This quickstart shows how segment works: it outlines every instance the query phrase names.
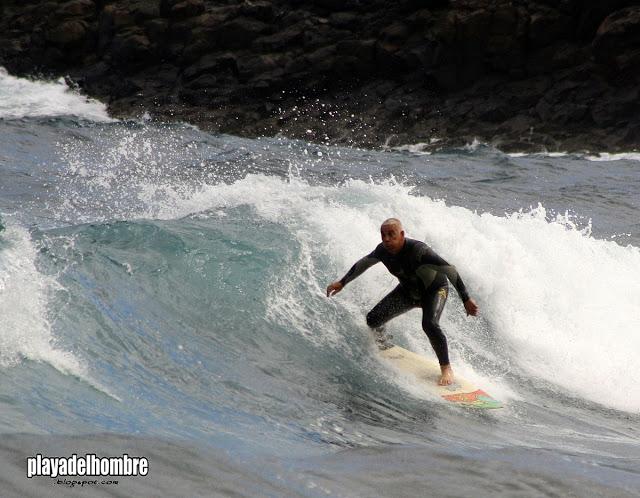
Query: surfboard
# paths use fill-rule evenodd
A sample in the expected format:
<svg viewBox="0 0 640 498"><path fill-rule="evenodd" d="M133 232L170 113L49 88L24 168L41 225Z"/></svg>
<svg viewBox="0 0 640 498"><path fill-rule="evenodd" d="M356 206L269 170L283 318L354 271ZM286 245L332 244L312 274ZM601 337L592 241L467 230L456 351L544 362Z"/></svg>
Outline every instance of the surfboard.
<svg viewBox="0 0 640 498"><path fill-rule="evenodd" d="M418 378L426 391L440 396L447 401L460 406L485 409L491 409L502 408L502 404L497 400L493 398L483 390L478 388L468 381L456 374L454 378L454 384L447 386L436 385L440 374L440 367L436 362L396 345L387 344L388 348L380 349L381 356L394 367L402 372L411 374Z"/></svg>

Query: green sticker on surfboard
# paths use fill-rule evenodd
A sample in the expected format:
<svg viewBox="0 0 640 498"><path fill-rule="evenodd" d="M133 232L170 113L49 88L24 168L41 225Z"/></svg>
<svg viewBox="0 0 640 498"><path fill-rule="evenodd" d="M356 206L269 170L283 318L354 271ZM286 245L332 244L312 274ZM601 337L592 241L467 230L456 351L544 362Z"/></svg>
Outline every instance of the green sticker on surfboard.
<svg viewBox="0 0 640 498"><path fill-rule="evenodd" d="M440 369L437 363L396 345L388 345L391 346L380 350L380 354L393 366L402 372L412 374L420 380L428 392L438 395L447 401L460 406L485 409L491 409L502 408L502 404L487 393L459 376L455 375L455 383L449 386L438 386L437 381L440 374Z"/></svg>

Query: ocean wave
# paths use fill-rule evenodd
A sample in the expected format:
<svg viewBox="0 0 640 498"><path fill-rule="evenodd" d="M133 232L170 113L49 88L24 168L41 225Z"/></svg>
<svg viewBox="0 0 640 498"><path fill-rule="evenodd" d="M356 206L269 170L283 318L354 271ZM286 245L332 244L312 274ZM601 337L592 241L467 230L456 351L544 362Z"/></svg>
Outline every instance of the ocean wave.
<svg viewBox="0 0 640 498"><path fill-rule="evenodd" d="M98 382L92 379L85 364L71 352L58 345L49 318L49 304L52 293L62 288L54 277L42 273L38 270L36 262L38 252L26 229L18 226L8 225L2 236L0 248L0 367L7 368L18 365L25 360L46 363L63 374L77 377L98 390L114 398L119 399Z"/></svg>
<svg viewBox="0 0 640 498"><path fill-rule="evenodd" d="M496 336L493 346L482 343L483 333L465 320L460 308L444 320L455 337L480 349L508 346L515 358L498 357L498 361L516 361L526 374L557 385L560 392L582 397L618 409L633 411L640 409L637 383L640 373L630 353L640 348L633 324L627 317L640 314L637 270L640 266L640 250L633 246L623 247L614 242L593 238L589 224L583 228L566 215L551 216L543 206L505 216L480 213L411 194L413 188L393 183L375 184L353 179L338 187L310 185L307 181L252 174L234 183L201 185L191 190L177 189L171 194L163 185L164 201L153 206L153 213L161 219L178 219L188 216L216 220L221 210L249 206L256 215L272 223L284 225L296 237L306 257L296 263L290 277L315 282L317 258L329 259L337 275L377 245L377 224L392 214L403 219L411 236L427 240L448 259L456 263L486 310L487 324ZM282 289L291 288L290 295L277 294L273 299L273 311L282 310L281 318L316 341L318 336L306 319L310 311L296 311L296 306L306 307L295 282L281 284ZM390 284L388 276L372 271L345 304L357 316L364 303L375 302ZM413 346L427 354L431 351L425 339L421 337ZM618 365L625 365L631 370L622 378L617 375ZM615 329L616 340L612 341L607 333ZM345 234L349 234L350 244L344 244ZM330 343L341 339L327 336ZM312 285L317 291L323 282ZM324 331L331 336L331 327Z"/></svg>
<svg viewBox="0 0 640 498"><path fill-rule="evenodd" d="M48 117L71 116L90 121L99 122L108 122L115 121L107 114L106 105L96 100L83 96L77 91L69 87L63 78L53 81L41 81L15 77L9 74L4 68L0 67L0 119L16 119L40 117Z"/></svg>

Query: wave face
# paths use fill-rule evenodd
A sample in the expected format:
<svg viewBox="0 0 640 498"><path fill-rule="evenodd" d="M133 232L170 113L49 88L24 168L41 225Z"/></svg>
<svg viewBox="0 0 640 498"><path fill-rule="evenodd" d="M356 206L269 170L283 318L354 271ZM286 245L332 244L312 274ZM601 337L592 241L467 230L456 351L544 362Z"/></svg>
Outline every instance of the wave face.
<svg viewBox="0 0 640 498"><path fill-rule="evenodd" d="M2 454L11 459L34 441L19 434L39 434L47 448L80 448L67 434L113 434L97 438L116 455L132 435L147 438L143 446L155 456L166 440L203 451L174 450L197 467L193 483L221 470L233 467L239 479L228 482L228 488L251 496L245 482L263 480L282 494L357 496L396 489L382 474L403 475L408 496L422 490L421 468L438 468L444 494L467 493L479 487L501 491L542 487L552 493L629 493L638 488L640 447L635 429L640 418L640 366L634 361L640 342L634 318L640 315L640 226L637 220L640 186L635 160L618 157L609 163L576 156L510 156L481 145L427 155L411 150L380 152L315 145L282 139L253 140L207 134L189 126L91 120L88 115L53 121L22 113L21 119L0 119L0 407L0 430L15 435ZM456 266L482 311L478 319L467 318L458 296L451 295L441 320L449 341L454 368L505 402L505 409L488 413L457 409L422 392L416 379L399 375L379 360L363 318L368 310L396 284L378 264L330 300L324 296L324 287L377 245L380 220L401 217L409 236L425 241ZM389 322L396 343L433 358L416 310ZM178 494L191 494L177 464L163 470ZM477 476L462 472L470 466L483 469ZM503 468L512 468L513 480L506 483ZM7 91L5 75L0 75L0 95ZM17 81L55 89L57 84Z"/></svg>

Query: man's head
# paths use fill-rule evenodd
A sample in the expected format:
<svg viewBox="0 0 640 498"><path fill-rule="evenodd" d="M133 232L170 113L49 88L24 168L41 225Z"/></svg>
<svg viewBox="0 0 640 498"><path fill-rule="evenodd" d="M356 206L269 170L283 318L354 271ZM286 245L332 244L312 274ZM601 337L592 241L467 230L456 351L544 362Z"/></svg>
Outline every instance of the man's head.
<svg viewBox="0 0 640 498"><path fill-rule="evenodd" d="M401 221L395 218L389 218L383 222L380 229L383 246L389 252L396 255L402 248L405 241L404 231Z"/></svg>

